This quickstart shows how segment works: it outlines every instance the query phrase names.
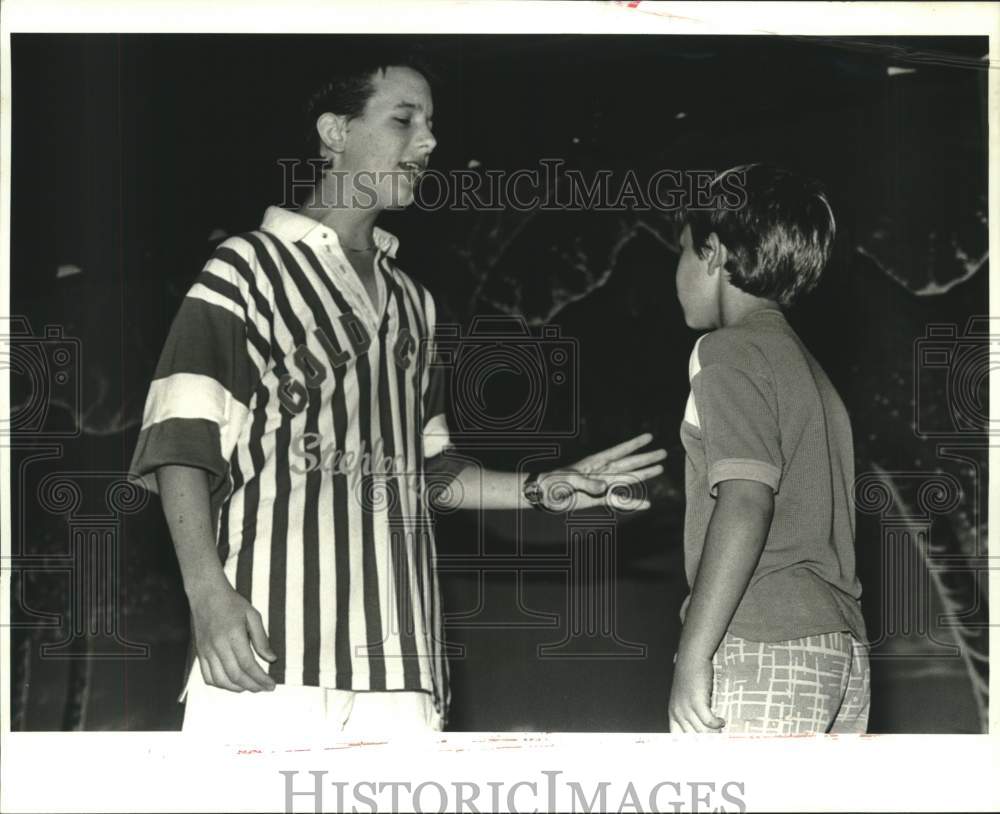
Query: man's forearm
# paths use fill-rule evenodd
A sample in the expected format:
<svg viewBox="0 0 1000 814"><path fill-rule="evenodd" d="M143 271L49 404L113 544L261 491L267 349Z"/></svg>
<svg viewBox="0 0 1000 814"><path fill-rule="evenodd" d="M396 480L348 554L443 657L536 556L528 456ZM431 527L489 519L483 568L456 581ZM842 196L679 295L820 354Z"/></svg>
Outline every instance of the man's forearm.
<svg viewBox="0 0 1000 814"><path fill-rule="evenodd" d="M178 559L186 593L190 599L203 592L215 590L220 584L228 584L218 557L216 542L211 520L210 497L207 473L199 468L169 464L157 470L157 481L165 515Z"/></svg>
<svg viewBox="0 0 1000 814"><path fill-rule="evenodd" d="M773 494L768 486L752 481L725 481L719 485L719 496L709 524L704 547L683 628L677 659L688 658L710 659L719 645L746 590L766 541L773 512Z"/></svg>
<svg viewBox="0 0 1000 814"><path fill-rule="evenodd" d="M550 511L565 512L601 505L627 511L648 509L650 505L648 498L623 494L637 484L663 473L662 461L667 454L665 449L638 452L652 440L652 434L644 433L629 440L588 456L572 464L538 475L536 494L532 499ZM454 476L450 485L441 480L431 486L431 498L436 506L447 509L517 509L533 505L524 494L523 486L528 476L524 473L492 471L469 463ZM445 470L454 468L430 464L429 469Z"/></svg>
<svg viewBox="0 0 1000 814"><path fill-rule="evenodd" d="M489 510L526 508L530 505L523 495L522 489L527 473L504 472L484 469L470 464L455 476L455 483L451 491L453 500L448 503L447 508L477 509Z"/></svg>

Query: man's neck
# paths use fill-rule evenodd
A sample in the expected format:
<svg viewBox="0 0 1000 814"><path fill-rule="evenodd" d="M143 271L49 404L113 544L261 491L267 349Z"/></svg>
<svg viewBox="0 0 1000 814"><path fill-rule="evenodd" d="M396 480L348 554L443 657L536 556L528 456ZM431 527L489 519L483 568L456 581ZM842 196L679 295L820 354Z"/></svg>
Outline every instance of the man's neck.
<svg viewBox="0 0 1000 814"><path fill-rule="evenodd" d="M343 248L359 251L373 247L373 230L380 210L374 208L362 209L347 207L322 206L323 190L319 189L298 209L299 213L318 221L331 228L335 231Z"/></svg>

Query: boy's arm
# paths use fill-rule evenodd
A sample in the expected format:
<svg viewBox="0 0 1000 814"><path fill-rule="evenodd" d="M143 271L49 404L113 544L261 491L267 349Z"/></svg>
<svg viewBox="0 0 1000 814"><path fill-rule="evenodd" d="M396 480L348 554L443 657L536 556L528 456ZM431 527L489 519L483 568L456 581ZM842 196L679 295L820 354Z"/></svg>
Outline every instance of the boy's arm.
<svg viewBox="0 0 1000 814"><path fill-rule="evenodd" d="M719 729L726 723L712 713L710 707L713 670L712 659L745 592L766 542L774 507L773 489L766 484L751 480L728 480L718 483L718 498L709 523L706 539L679 644L669 705L670 731L707 732Z"/></svg>
<svg viewBox="0 0 1000 814"><path fill-rule="evenodd" d="M164 465L155 472L166 518L175 548L192 614L192 633L203 676L207 684L238 692L272 690L276 684L261 668L254 657L251 646L265 659L272 661L276 658L270 647L259 612L228 583L219 560L211 520L208 474L201 468L178 465Z"/></svg>

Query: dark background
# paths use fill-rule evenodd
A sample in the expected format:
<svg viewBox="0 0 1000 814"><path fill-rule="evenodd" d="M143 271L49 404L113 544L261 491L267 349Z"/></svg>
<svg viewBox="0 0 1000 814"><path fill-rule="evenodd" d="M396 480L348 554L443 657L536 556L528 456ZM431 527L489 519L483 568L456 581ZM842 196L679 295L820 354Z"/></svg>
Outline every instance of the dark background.
<svg viewBox="0 0 1000 814"><path fill-rule="evenodd" d="M872 732L979 732L986 726L986 478L988 323L967 320L987 313L986 150L986 38L839 39L736 37L463 36L422 38L438 63L433 167L515 170L554 157L585 173L717 168L763 159L818 177L827 185L839 225L837 251L823 282L791 319L842 393L854 422L858 475L873 473L878 486L858 504L858 558L873 652ZM264 209L286 195L277 158L301 156L301 103L315 76L350 48L373 47L375 38L317 36L12 36L12 312L24 318L4 364L12 373L13 571L12 717L14 729L152 730L177 728L188 612L158 501L109 502L107 490L128 467L154 362L182 296L219 239L257 226ZM425 212L413 207L382 222L401 238L400 265L434 291L442 317L468 328L474 315L519 315L535 328L547 321L575 342L579 399L558 397L533 442L546 443L576 409L579 432L556 442L563 463L648 429L671 453L666 475L650 485L654 510L615 524L615 627L618 639L643 646L639 658L541 658L537 647L563 639L567 626L565 521L526 518L528 546L518 549L515 517L445 516L437 530L450 640L465 649L453 658L453 729L663 731L684 586L681 547L683 454L677 433L687 394L686 364L696 336L684 326L674 292L677 226L666 212ZM486 394L497 415L507 415L528 390L524 378L513 373L492 378ZM467 449L489 466L516 466L526 449ZM933 358L920 355L929 326L941 324ZM95 574L95 591L72 588Z"/></svg>

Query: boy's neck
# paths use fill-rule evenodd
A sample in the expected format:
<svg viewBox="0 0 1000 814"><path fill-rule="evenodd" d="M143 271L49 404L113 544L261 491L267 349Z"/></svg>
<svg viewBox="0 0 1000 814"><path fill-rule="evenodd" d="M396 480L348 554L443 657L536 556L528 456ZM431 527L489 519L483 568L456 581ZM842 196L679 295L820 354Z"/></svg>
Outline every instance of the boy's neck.
<svg viewBox="0 0 1000 814"><path fill-rule="evenodd" d="M729 284L724 284L720 292L719 307L719 326L724 327L736 324L756 313L767 311L782 313L781 306L773 300L752 295L742 291Z"/></svg>

